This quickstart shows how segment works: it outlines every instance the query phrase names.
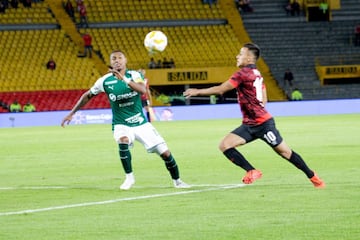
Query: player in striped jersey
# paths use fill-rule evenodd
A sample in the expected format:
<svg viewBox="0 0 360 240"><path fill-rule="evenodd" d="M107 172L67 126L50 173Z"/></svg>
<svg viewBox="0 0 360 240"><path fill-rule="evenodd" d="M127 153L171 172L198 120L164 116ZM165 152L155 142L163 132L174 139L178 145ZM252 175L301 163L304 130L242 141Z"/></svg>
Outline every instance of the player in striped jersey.
<svg viewBox="0 0 360 240"><path fill-rule="evenodd" d="M325 183L309 168L300 155L295 152L285 143L275 125L275 121L269 112L264 108L267 101L266 89L262 77L255 64L260 56L260 49L256 44L248 43L241 48L240 53L236 56L237 62L237 67L242 68L236 72L226 81L220 85L208 88L201 89L189 88L184 92L184 96L188 98L192 96L205 95L221 94L236 88L239 103L243 117L242 124L227 135L222 140L219 147L225 156L236 165L242 168L246 171L246 175L242 179L245 184L251 184L257 179L261 178L262 174L259 170L255 169L236 148L237 147L245 144L260 138L274 149L278 154L304 172L316 188L321 188L325 187Z"/></svg>

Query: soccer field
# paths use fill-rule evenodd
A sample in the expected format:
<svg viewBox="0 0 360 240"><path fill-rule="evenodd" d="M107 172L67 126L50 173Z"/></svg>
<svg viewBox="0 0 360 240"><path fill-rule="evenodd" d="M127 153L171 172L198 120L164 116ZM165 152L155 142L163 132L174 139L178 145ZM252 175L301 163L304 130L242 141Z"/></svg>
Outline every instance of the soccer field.
<svg viewBox="0 0 360 240"><path fill-rule="evenodd" d="M263 178L250 185L244 186L241 181L245 172L228 161L218 149L218 144L224 135L239 125L241 119L194 121L155 122L155 126L166 140L180 168L181 178L194 187L187 189L175 189L162 161L156 154L148 154L140 144L136 143L132 151L136 183L130 191L119 191L124 175L118 155L118 148L113 140L110 125L70 125L64 129L59 127L1 128L0 171L0 239L37 239L95 240L104 239L176 239L183 240L202 239L206 240L259 239L314 240L360 239L360 114L293 117L276 117L277 126L285 140L327 184L326 189L315 189L303 173L277 155L261 140L239 148L252 164L263 172Z"/></svg>

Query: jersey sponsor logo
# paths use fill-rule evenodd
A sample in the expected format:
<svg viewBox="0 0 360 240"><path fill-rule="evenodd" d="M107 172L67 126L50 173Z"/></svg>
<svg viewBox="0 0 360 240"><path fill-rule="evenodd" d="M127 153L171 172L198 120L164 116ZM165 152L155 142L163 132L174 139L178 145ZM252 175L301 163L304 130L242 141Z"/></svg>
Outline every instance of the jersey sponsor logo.
<svg viewBox="0 0 360 240"><path fill-rule="evenodd" d="M128 99L133 98L133 97L138 95L138 92L133 91L128 93L118 95L116 96L115 94L111 93L109 95L109 99L114 102L118 100Z"/></svg>
<svg viewBox="0 0 360 240"><path fill-rule="evenodd" d="M124 103L121 103L117 106L122 107L127 107L135 104L133 103L135 102L128 102Z"/></svg>
<svg viewBox="0 0 360 240"><path fill-rule="evenodd" d="M145 120L141 115L141 113L139 113L135 115L124 120L128 123L131 124L138 123L140 124L144 122Z"/></svg>
<svg viewBox="0 0 360 240"><path fill-rule="evenodd" d="M116 101L116 96L114 94L110 93L109 95L109 99L114 102Z"/></svg>

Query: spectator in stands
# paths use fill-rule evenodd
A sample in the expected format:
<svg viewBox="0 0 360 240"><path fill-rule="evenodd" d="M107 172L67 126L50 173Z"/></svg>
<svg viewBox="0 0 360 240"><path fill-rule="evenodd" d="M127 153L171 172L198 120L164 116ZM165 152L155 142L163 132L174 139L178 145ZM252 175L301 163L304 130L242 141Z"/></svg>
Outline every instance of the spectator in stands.
<svg viewBox="0 0 360 240"><path fill-rule="evenodd" d="M84 1L82 0L76 0L77 11L79 12L82 5L84 5Z"/></svg>
<svg viewBox="0 0 360 240"><path fill-rule="evenodd" d="M327 2L328 1L324 0L319 4L319 9L324 13L322 14L326 14L328 10L328 6L329 7Z"/></svg>
<svg viewBox="0 0 360 240"><path fill-rule="evenodd" d="M163 65L161 60L160 59L157 61L156 68L160 69L158 68L162 68Z"/></svg>
<svg viewBox="0 0 360 240"><path fill-rule="evenodd" d="M295 16L300 16L300 9L301 11L300 4L296 1L298 0L293 0L293 2L291 4L291 15L293 16L297 15Z"/></svg>
<svg viewBox="0 0 360 240"><path fill-rule="evenodd" d="M1 1L4 6L5 9L8 9L9 7L9 0L3 0Z"/></svg>
<svg viewBox="0 0 360 240"><path fill-rule="evenodd" d="M169 62L166 57L164 57L162 63L162 68L169 68Z"/></svg>
<svg viewBox="0 0 360 240"><path fill-rule="evenodd" d="M22 2L24 7L27 8L31 8L32 6L32 0L23 0L20 2Z"/></svg>
<svg viewBox="0 0 360 240"><path fill-rule="evenodd" d="M92 38L90 34L86 32L82 37L84 42L84 51L83 56L86 57L89 53L89 58L92 58Z"/></svg>
<svg viewBox="0 0 360 240"><path fill-rule="evenodd" d="M175 63L173 58L170 58L169 64L169 68L175 68Z"/></svg>
<svg viewBox="0 0 360 240"><path fill-rule="evenodd" d="M23 106L23 112L35 112L36 110L35 106L29 101Z"/></svg>
<svg viewBox="0 0 360 240"><path fill-rule="evenodd" d="M354 32L355 36L355 46L360 46L360 24L358 24L355 28Z"/></svg>
<svg viewBox="0 0 360 240"><path fill-rule="evenodd" d="M21 112L21 106L19 102L18 104L18 102L15 98L14 102L10 105L10 112Z"/></svg>
<svg viewBox="0 0 360 240"><path fill-rule="evenodd" d="M250 5L250 0L240 0L239 3L240 11L243 12L253 12L253 8Z"/></svg>
<svg viewBox="0 0 360 240"><path fill-rule="evenodd" d="M238 0L234 0L235 5L238 10L241 11L240 5L240 1Z"/></svg>
<svg viewBox="0 0 360 240"><path fill-rule="evenodd" d="M18 8L19 0L11 0L10 4L12 8L17 9Z"/></svg>
<svg viewBox="0 0 360 240"><path fill-rule="evenodd" d="M74 23L75 21L75 13L74 8L70 0L66 0L68 1L64 4L64 8L69 16L70 16Z"/></svg>
<svg viewBox="0 0 360 240"><path fill-rule="evenodd" d="M148 64L148 68L151 69L155 69L157 64L156 63L154 59L155 58L151 58L149 63Z"/></svg>
<svg viewBox="0 0 360 240"><path fill-rule="evenodd" d="M213 94L214 95L210 95L210 104L216 104L217 102L217 96Z"/></svg>
<svg viewBox="0 0 360 240"><path fill-rule="evenodd" d="M205 0L201 1L205 4L208 4L211 9L212 7L212 5L217 3L217 0Z"/></svg>
<svg viewBox="0 0 360 240"><path fill-rule="evenodd" d="M7 103L1 100L0 101L0 107L4 110L9 110L9 107Z"/></svg>
<svg viewBox="0 0 360 240"><path fill-rule="evenodd" d="M56 69L56 65L55 61L51 58L47 63L46 65L47 69L51 70L55 70Z"/></svg>
<svg viewBox="0 0 360 240"><path fill-rule="evenodd" d="M296 88L292 91L291 96L291 100L294 101L299 101L303 100L303 96L299 89L297 88Z"/></svg>
<svg viewBox="0 0 360 240"><path fill-rule="evenodd" d="M80 22L80 26L83 27L89 28L87 27L89 27L87 17L87 12L85 4L81 0L82 4L78 5L79 7Z"/></svg>
<svg viewBox="0 0 360 240"><path fill-rule="evenodd" d="M320 18L324 21L328 21L330 20L329 15L329 6L326 0L323 0L319 5L319 10L322 12L322 16Z"/></svg>
<svg viewBox="0 0 360 240"><path fill-rule="evenodd" d="M0 12L1 14L5 14L6 10L6 7L2 1L0 3Z"/></svg>
<svg viewBox="0 0 360 240"><path fill-rule="evenodd" d="M286 15L289 16L291 15L292 11L291 0L290 0L285 4L284 8L286 12Z"/></svg>
<svg viewBox="0 0 360 240"><path fill-rule="evenodd" d="M294 78L293 74L289 68L287 69L286 70L284 74L283 81L284 79L284 86L286 89L287 85L289 85L290 89L293 85L292 80L293 82Z"/></svg>

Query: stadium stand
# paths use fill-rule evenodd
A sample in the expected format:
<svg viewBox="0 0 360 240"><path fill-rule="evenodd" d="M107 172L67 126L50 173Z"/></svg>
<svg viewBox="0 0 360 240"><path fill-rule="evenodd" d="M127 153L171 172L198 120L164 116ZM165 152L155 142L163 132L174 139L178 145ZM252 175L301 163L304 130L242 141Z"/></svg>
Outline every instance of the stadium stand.
<svg viewBox="0 0 360 240"><path fill-rule="evenodd" d="M177 68L234 66L234 58L242 44L250 39L242 27L241 19L232 0L223 0L212 6L193 0L160 0L146 1L124 0L120 1L112 0L95 1L91 0L84 0L88 14L89 28L85 29L79 27L79 16L76 11L75 23L66 14L59 1L41 1L33 4L31 8L25 8L19 5L19 9L9 9L5 14L1 14L0 39L3 50L0 56L1 65L0 70L0 100L10 103L16 97L22 105L29 100L35 104L38 111L69 110L81 93L90 87L94 80L106 71L107 59L101 60L103 56L107 57L112 50L120 48L126 52L129 59L129 67L134 69L146 68L151 56L143 49L143 38L150 29L156 28L165 32L170 40L166 52L156 55L155 59L174 58ZM271 87L281 100L283 92L280 88L284 65L289 63L289 58L293 59L296 79L307 79L300 84L306 99L341 98L348 95L339 87L336 88L338 94L329 96L322 93L324 88L318 84L313 63L315 57L320 55L314 42L323 41L327 36L331 36L333 42L325 47L334 49L338 41L343 41L341 46L346 46L350 24L340 28L345 19L338 23L308 23L303 19L299 18L288 20L284 14L279 3L261 0L252 2L255 12L248 15L241 15L251 39L263 46L264 58L259 64L267 79L277 79ZM88 31L93 37L93 47L97 54L93 59L77 57L82 48L81 35ZM108 108L105 98L101 97L89 104L86 108ZM57 67L55 71L46 70L45 64L51 57L55 60ZM304 29L309 33L300 42L296 42ZM289 29L297 30L298 35L285 36ZM277 45L279 38L284 40L286 47ZM313 41L309 40L318 32L320 27L322 30ZM305 54L302 47L312 50ZM356 50L351 48L346 54ZM72 5L76 8L75 0Z"/></svg>
<svg viewBox="0 0 360 240"><path fill-rule="evenodd" d="M56 19L52 15L51 11L45 2L33 2L30 8L24 6L20 2L17 9L9 7L4 14L0 14L0 19L2 24L56 24Z"/></svg>
<svg viewBox="0 0 360 240"><path fill-rule="evenodd" d="M252 40L260 45L263 50L263 57L270 68L279 85L283 88L283 76L285 69L290 68L294 74L295 78L294 82L299 89L303 92L304 99L311 100L327 99L360 98L360 84L345 84L321 85L315 70L315 62L317 58L339 59L345 56L360 56L360 48L355 46L352 42L352 37L355 25L360 22L360 7L359 2L355 0L341 1L341 9L337 10L333 10L331 21L325 21L307 22L304 14L297 16L287 16L283 7L284 2L274 1L259 0L251 2L255 10L252 14L242 14L244 25ZM360 64L358 60L352 64ZM354 57L351 59L360 59Z"/></svg>
<svg viewBox="0 0 360 240"><path fill-rule="evenodd" d="M4 63L1 67L0 83L1 91L26 91L47 90L86 89L95 77L100 75L90 59L77 57L78 49L71 41L61 29L55 30L27 30L5 31L0 36L3 50L0 59ZM46 64L50 57L54 59L57 65L56 70L51 71L46 68Z"/></svg>
<svg viewBox="0 0 360 240"><path fill-rule="evenodd" d="M47 111L66 110L71 108L77 100L80 95L87 90L56 90L48 91L33 91L11 92L0 92L0 98L1 102L4 102L9 105L16 99L19 103L23 106L29 101L35 106L37 111ZM92 99L83 109L110 108L105 94L101 94L96 98ZM8 110L0 107L0 112L8 112Z"/></svg>
<svg viewBox="0 0 360 240"><path fill-rule="evenodd" d="M128 0L122 1L111 0L105 1L95 1L84 0L88 13L89 22L108 22L131 21L146 20L151 21L158 20L181 19L179 20L190 19L218 19L223 17L221 10L216 4L210 9L206 9L209 7L201 3L201 1L185 0L181 1L177 0L164 0L142 1L132 1ZM79 14L76 12L76 18L79 19ZM120 8L124 11L119 11Z"/></svg>
<svg viewBox="0 0 360 240"><path fill-rule="evenodd" d="M168 34L170 43L166 52L157 56L157 58L175 58L177 67L222 66L234 65L234 56L237 52L241 44L234 34L232 27L228 25L219 5L209 6L198 1L187 0L183 1L170 0L165 2L161 0L142 2L139 6L139 1L116 1L112 0L100 1L92 1L84 0L89 14L88 18L90 25L89 29L76 29L77 25L68 20L59 2L49 1L34 3L32 8L22 8L9 10L10 16L3 26L0 37L4 50L0 60L6 63L1 67L0 86L0 99L9 103L16 97L22 105L29 100L35 104L38 111L60 110L69 109L79 95L79 91L87 89L99 75L105 71L93 59L76 57L81 50L80 35L86 31L93 35L94 49L103 56L107 56L112 50L120 48L118 42L129 57L129 66L136 69L146 67L150 57L143 48L143 37L151 28L135 26L122 28L115 24L131 23L141 20L160 20L155 25ZM45 68L45 64L52 57L58 66L55 71L50 71ZM105 100L91 104L87 107L99 108L108 107ZM181 24L184 19L196 24L192 26ZM27 19L30 15L39 18L35 21ZM19 71L19 66L26 66L26 71ZM43 12L47 18L37 15L38 12ZM175 20L181 22L173 26ZM118 11L125 8L129 11ZM76 22L80 18L76 14ZM119 12L125 13L119 16ZM76 7L75 1L72 5Z"/></svg>
<svg viewBox="0 0 360 240"><path fill-rule="evenodd" d="M171 58L176 58L176 67L183 68L181 67L225 66L234 65L234 56L239 49L241 42L237 41L233 31L229 25L209 25L207 26L194 26L172 27L161 27L157 28L165 33L168 37L169 44L166 50L162 53L155 55L156 59ZM151 55L138 46L142 46L144 36L148 33L150 29L146 28L99 28L89 29L90 34L94 37L94 48L99 49L104 56L108 56L114 49L120 48L128 55L129 68L146 68Z"/></svg>

